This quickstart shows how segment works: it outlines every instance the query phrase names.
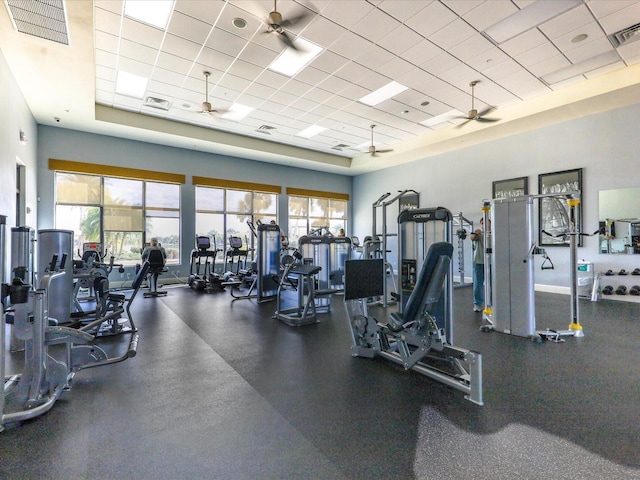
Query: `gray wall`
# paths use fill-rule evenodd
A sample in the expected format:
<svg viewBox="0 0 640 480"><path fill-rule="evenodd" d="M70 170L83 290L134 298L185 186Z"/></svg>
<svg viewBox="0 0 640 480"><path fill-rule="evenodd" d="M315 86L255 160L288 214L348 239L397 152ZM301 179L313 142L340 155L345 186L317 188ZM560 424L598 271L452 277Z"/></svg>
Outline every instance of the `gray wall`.
<svg viewBox="0 0 640 480"><path fill-rule="evenodd" d="M160 171L186 175L186 183L181 187L182 225L181 267L170 267L170 274L178 269L182 277L186 276L195 234L195 188L192 184L192 176L202 176L283 186L283 194L280 198L279 211L283 230L287 230L286 220L288 204L285 189L291 187L351 194L352 178L344 176L282 166L170 147L40 125L38 139L38 176L40 203L38 222L39 228L54 228L54 172L47 167L49 158Z"/></svg>
<svg viewBox="0 0 640 480"><path fill-rule="evenodd" d="M26 206L29 212L25 218L24 224L35 228L37 215L37 177L36 160L38 127L15 80L10 71L4 57L0 52L0 112L0 177L2 184L0 191L0 215L7 216L7 230L16 225L16 166L19 162L25 166L26 180L25 184ZM20 142L20 131L25 132L28 140L26 145ZM10 245L7 245L6 258L10 258ZM6 268L8 276L9 266L7 262ZM7 231L7 239L10 237Z"/></svg>
<svg viewBox="0 0 640 480"><path fill-rule="evenodd" d="M359 176L354 179L353 195L355 200L353 207L354 233L362 237L371 234L372 204L382 193L410 189L420 192L422 207L443 206L476 222L480 220L482 200L491 198L493 181L526 176L529 180L529 193L538 193L538 174L583 167L583 189L582 196L584 231L591 233L598 229L598 191L640 186L640 172L638 157L640 138L637 133L640 104L627 107L548 127L421 160L400 166ZM640 268L640 256L599 254L597 236L585 238L583 247L579 249L578 258L594 262L596 271ZM569 286L568 249L560 247L547 248L556 269L542 271L537 267L535 275L537 284ZM397 252L390 254L395 266ZM536 259L536 266L540 265L542 259ZM636 213L640 218L640 204Z"/></svg>

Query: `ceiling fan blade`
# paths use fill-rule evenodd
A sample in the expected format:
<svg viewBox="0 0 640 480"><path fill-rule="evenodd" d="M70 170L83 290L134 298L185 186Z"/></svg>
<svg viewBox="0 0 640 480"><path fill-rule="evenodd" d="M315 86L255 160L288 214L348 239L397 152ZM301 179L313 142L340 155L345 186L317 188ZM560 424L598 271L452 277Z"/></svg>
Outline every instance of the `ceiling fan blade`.
<svg viewBox="0 0 640 480"><path fill-rule="evenodd" d="M458 129L462 127L468 123L474 119L471 119L466 117L462 117L467 119L463 122L455 126L454 128Z"/></svg>
<svg viewBox="0 0 640 480"><path fill-rule="evenodd" d="M491 112L495 110L496 108L492 106L490 106L479 112L478 112L477 116L482 117Z"/></svg>
<svg viewBox="0 0 640 480"><path fill-rule="evenodd" d="M282 21L280 25L284 28L289 27L295 26L297 23L312 15L312 12L308 11L301 13L294 17L290 17Z"/></svg>
<svg viewBox="0 0 640 480"><path fill-rule="evenodd" d="M293 43L289 35L283 30L279 33L279 35L278 36L283 43L288 47L294 50L298 50L298 49Z"/></svg>
<svg viewBox="0 0 640 480"><path fill-rule="evenodd" d="M480 122L486 123L490 123L499 121L501 119L491 118L478 117L478 118L474 119Z"/></svg>
<svg viewBox="0 0 640 480"><path fill-rule="evenodd" d="M391 152L395 149L389 148L385 149L376 149L376 153L384 153Z"/></svg>

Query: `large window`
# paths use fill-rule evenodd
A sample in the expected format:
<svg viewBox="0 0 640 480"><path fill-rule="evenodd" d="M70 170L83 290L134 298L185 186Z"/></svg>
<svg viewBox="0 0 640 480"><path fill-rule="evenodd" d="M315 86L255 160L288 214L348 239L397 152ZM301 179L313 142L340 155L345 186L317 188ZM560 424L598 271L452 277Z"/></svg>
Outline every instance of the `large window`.
<svg viewBox="0 0 640 480"><path fill-rule="evenodd" d="M140 262L141 249L155 236L167 251L167 264L178 264L180 255L180 190L178 184L72 173L56 172L56 194L55 227L74 231L74 253L81 254L83 244L87 242L99 242L108 256L115 256L115 262L130 265Z"/></svg>
<svg viewBox="0 0 640 480"><path fill-rule="evenodd" d="M339 199L323 198L289 195L289 202L288 236L291 245L296 245L299 238L316 229L322 229L322 231L328 231L334 235L338 235L340 228L347 232L347 201Z"/></svg>
<svg viewBox="0 0 640 480"><path fill-rule="evenodd" d="M216 247L223 251L227 249L229 236L236 236L242 238L244 247L255 248L255 243L249 223L254 225L259 222L266 223L277 220L277 213L278 195L274 193L213 187L196 186L196 234L201 235L207 235L213 239L215 238ZM219 255L216 261L223 262L223 255Z"/></svg>

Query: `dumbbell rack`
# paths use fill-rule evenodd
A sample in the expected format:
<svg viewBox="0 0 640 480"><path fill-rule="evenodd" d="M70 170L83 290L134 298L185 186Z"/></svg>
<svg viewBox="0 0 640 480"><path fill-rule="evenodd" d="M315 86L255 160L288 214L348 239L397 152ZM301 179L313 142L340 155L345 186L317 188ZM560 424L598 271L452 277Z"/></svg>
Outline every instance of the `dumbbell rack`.
<svg viewBox="0 0 640 480"><path fill-rule="evenodd" d="M640 275L632 275L631 273L635 269L624 269L628 273L621 275L618 273L623 270L621 269L608 274L605 272L600 272L598 275L600 299L606 299L631 302L640 303L640 296L629 295L629 292L633 286L640 286ZM608 295L602 293L605 286L612 286L613 290L612 294ZM626 287L626 294L622 295L616 294L616 290L621 286Z"/></svg>

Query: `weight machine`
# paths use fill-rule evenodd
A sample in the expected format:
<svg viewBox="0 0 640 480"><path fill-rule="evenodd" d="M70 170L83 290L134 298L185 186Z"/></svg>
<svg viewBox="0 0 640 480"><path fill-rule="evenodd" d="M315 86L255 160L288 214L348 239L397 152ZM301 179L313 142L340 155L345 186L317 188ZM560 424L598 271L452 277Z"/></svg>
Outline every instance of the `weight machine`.
<svg viewBox="0 0 640 480"><path fill-rule="evenodd" d="M485 268L485 307L482 318L488 323L481 327L482 332L494 330L508 334L530 338L535 341L546 339L559 342L563 336L583 337L584 333L579 320L579 312L577 282L577 246L579 233L577 229L576 209L580 202L580 192L569 192L500 198L484 202L482 209L485 226L491 220L492 237L491 246L488 245L488 229L484 229L485 251L485 264L492 268ZM571 299L571 319L568 330L556 330L536 331L534 267L533 255L546 255L545 250L539 247L534 239L534 201L541 201L547 199L557 204L557 211L561 213L564 232L558 235L569 239ZM567 209L561 202L566 201ZM547 236L552 234L543 231Z"/></svg>
<svg viewBox="0 0 640 480"><path fill-rule="evenodd" d="M387 207L398 201L399 203L399 213L405 210L417 209L419 205L419 194L414 190L402 190L393 196L388 192L380 196L373 204L372 229L372 235L369 239L365 239L364 247L366 252L375 251L384 262L385 268L384 276L391 275L392 280L394 287L394 291L389 292L387 282L383 281L384 293L381 297L381 302L384 307L397 301L397 286L392 265L387 259L387 254L390 253L388 242L390 237L397 237L398 233L392 233L388 232L387 223ZM377 223L378 211L381 211L381 216L382 232L378 233ZM369 258L376 258L378 255L369 255ZM371 249L372 245L378 248Z"/></svg>
<svg viewBox="0 0 640 480"><path fill-rule="evenodd" d="M457 238L457 249L458 269L459 279L457 284L454 284L454 288L463 287L472 285L472 283L466 283L465 278L465 266L466 262L465 253L465 241L470 233L474 231L474 225L473 221L466 219L461 212L453 216L453 227L455 230L455 234ZM473 264L473 257L471 257L472 261L471 264Z"/></svg>
<svg viewBox="0 0 640 480"><path fill-rule="evenodd" d="M383 272L384 267L382 259L362 260L351 260L346 262L346 278L344 302L352 335L352 355L370 358L380 356L403 366L406 371L410 369L466 393L465 399L482 406L482 358L479 353L453 346L440 324L451 325L451 310L443 310L440 304L451 304L446 297L452 290L446 286L451 284L451 266L452 244L445 242L436 242L431 245L416 277L415 287L408 299L403 313L392 313L385 324L368 315L369 300L382 294L384 277Z"/></svg>

